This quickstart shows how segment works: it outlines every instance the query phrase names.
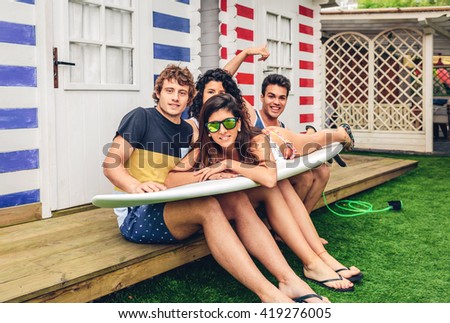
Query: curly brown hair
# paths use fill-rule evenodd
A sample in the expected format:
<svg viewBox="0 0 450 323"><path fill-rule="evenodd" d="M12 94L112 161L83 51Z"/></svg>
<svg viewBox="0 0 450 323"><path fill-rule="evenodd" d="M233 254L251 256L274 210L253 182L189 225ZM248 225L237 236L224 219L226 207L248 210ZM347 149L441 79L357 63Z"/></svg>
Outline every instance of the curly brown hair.
<svg viewBox="0 0 450 323"><path fill-rule="evenodd" d="M157 104L159 101L157 94L159 95L162 89L164 80L176 80L179 85L183 86L187 85L189 88L189 99L187 105L191 104L194 96L194 92L195 88L194 79L192 74L187 67L182 68L182 67L173 64L169 64L160 74L156 80L152 97Z"/></svg>
<svg viewBox="0 0 450 323"><path fill-rule="evenodd" d="M241 91L236 83L233 79L231 74L224 70L219 68L211 69L199 76L196 84L196 88L197 92L189 109L189 117L199 118L200 111L203 105L203 98L204 90L207 84L212 81L221 82L224 88L225 92L231 94L235 99L240 108L245 112L245 118L249 120L250 118L249 114L246 111L245 104L242 95Z"/></svg>

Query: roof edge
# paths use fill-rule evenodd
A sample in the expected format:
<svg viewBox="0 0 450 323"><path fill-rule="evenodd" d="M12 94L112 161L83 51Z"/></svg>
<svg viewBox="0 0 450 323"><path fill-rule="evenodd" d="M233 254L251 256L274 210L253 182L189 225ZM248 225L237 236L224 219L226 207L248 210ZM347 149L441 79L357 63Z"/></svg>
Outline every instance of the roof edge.
<svg viewBox="0 0 450 323"><path fill-rule="evenodd" d="M350 15L369 14L392 13L410 13L421 12L419 13L428 12L437 12L450 11L450 6L435 6L433 7L416 7L394 8L387 8L365 9L353 9L349 10L335 9L322 9L320 13L322 15Z"/></svg>

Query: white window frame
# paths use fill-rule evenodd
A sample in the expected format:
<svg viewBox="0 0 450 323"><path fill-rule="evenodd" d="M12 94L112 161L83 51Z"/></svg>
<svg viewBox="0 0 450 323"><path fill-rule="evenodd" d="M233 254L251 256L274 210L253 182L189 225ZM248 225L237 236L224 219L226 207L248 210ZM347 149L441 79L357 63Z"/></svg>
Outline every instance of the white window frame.
<svg viewBox="0 0 450 323"><path fill-rule="evenodd" d="M83 90L126 91L140 91L138 70L139 68L138 49L137 45L138 37L138 4L139 0L131 0L131 7L124 7L107 3L109 0L74 0L74 2L90 4L100 6L100 34L101 40L95 41L80 39L70 39L69 20L69 0L64 0L63 11L65 19L63 37L62 35L64 47L60 50L66 58L70 57L70 44L73 42L85 44L100 45L100 73L101 83L75 83L70 80L70 67L64 67L67 72L64 72L64 77L63 90ZM106 47L113 47L128 48L132 49L132 59L133 65L132 69L133 77L133 84L116 84L106 83ZM111 8L131 12L131 16L132 24L131 28L132 36L132 41L131 45L112 43L106 41L106 32L105 28L106 20L106 8ZM63 67L59 66L60 73ZM62 56L58 59L61 60Z"/></svg>
<svg viewBox="0 0 450 323"><path fill-rule="evenodd" d="M284 13L278 12L271 10L265 10L265 14L266 18L268 14L271 14L277 16L277 30L279 34L281 30L281 19L285 18L290 20L290 28L289 32L290 36L290 40L289 41L278 38L273 39L265 37L266 42L267 41L277 42L277 50L276 55L277 61L275 64L271 64L267 63L266 69L278 74L287 75L282 70L290 70L290 76L289 78L293 85L294 71L295 73L294 66L293 36L294 38L293 29L293 25L295 22L294 18L290 15ZM283 65L280 63L281 55L281 44L290 44L290 65ZM264 18L264 23L263 30L266 31L268 27L267 19Z"/></svg>

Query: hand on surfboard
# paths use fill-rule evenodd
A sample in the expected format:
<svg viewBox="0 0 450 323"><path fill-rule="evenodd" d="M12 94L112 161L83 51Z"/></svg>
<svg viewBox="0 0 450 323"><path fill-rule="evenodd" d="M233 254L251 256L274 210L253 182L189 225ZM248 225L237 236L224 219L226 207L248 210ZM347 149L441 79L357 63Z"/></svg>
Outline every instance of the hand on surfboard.
<svg viewBox="0 0 450 323"><path fill-rule="evenodd" d="M238 174L227 172L219 172L221 173L214 174L208 177L210 178L207 179L212 180L216 180L230 178L234 178L239 176Z"/></svg>
<svg viewBox="0 0 450 323"><path fill-rule="evenodd" d="M256 183L242 176L239 175L235 178L231 178L226 181L205 181L163 190L152 194L116 194L118 193L97 195L93 197L92 202L95 206L111 208L120 207L126 207L174 201L221 194L258 187ZM308 154L308 158L302 158L294 160L285 165L284 162L277 167L278 179L280 180L288 178L318 166L332 158L342 150L343 146L341 143L333 143L327 148L318 150ZM223 173L230 174L235 174L228 169L225 171L220 171L210 175L208 178L211 179L218 177Z"/></svg>
<svg viewBox="0 0 450 323"><path fill-rule="evenodd" d="M201 182L205 181L209 179L216 179L223 178L225 177L219 177L224 175L220 173L223 173L228 169L227 164L227 160L223 160L221 161L216 163L209 166L194 172L194 176L199 176L199 182ZM214 175L217 175L213 177L215 178L210 178ZM230 173L228 174L232 174L234 173Z"/></svg>
<svg viewBox="0 0 450 323"><path fill-rule="evenodd" d="M165 185L159 183L148 181L150 182L147 182L141 183L135 187L132 193L145 193L162 191L167 189Z"/></svg>

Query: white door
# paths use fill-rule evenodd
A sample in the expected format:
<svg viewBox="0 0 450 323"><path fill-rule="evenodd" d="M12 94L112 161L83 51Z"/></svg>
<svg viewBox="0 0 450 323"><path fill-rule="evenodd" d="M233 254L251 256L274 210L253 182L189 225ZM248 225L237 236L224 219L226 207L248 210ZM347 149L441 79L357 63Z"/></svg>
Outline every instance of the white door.
<svg viewBox="0 0 450 323"><path fill-rule="evenodd" d="M151 2L132 0L53 0L53 41L58 53L58 62L75 63L75 66L58 63L58 87L54 89L55 105L55 132L53 158L55 164L51 172L53 188L50 198L52 210L63 209L89 203L95 194L112 192L112 186L103 175L101 166L107 146L112 140L120 120L126 112L138 106L153 106L151 95L153 88L153 75L151 57Z"/></svg>
<svg viewBox="0 0 450 323"><path fill-rule="evenodd" d="M296 67L294 59L295 41L295 32L298 31L298 1L294 0L279 1L265 0L257 1L258 23L258 27L255 31L258 44L262 44L267 43L268 49L271 55L263 64L257 64L257 69L255 77L258 93L258 99L255 98L255 106L260 106L259 102L260 86L265 76L272 73L276 73L281 74L289 78L292 84L286 109L280 119L291 129L298 127L298 114L297 89L298 78L296 78Z"/></svg>

